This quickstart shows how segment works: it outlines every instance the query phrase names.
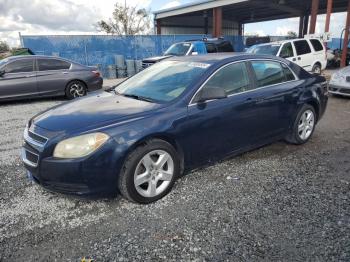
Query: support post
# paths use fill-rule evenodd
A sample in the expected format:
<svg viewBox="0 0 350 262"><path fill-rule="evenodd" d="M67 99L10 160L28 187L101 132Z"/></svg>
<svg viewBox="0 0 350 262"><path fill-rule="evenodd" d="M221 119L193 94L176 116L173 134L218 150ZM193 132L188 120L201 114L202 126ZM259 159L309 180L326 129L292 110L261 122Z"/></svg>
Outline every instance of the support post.
<svg viewBox="0 0 350 262"><path fill-rule="evenodd" d="M329 32L330 22L331 14L332 12L333 0L328 0L327 3L327 11L325 25L325 32Z"/></svg>
<svg viewBox="0 0 350 262"><path fill-rule="evenodd" d="M217 7L213 9L213 35L214 37L218 37L222 36L222 9L221 7Z"/></svg>
<svg viewBox="0 0 350 262"><path fill-rule="evenodd" d="M298 36L299 38L303 38L303 29L305 16L303 15L302 14L299 18L299 32Z"/></svg>
<svg viewBox="0 0 350 262"><path fill-rule="evenodd" d="M344 36L343 43L343 47L341 59L341 67L345 67L346 66L346 62L348 47L349 28L350 26L350 0L348 0L347 16L346 21L345 31Z"/></svg>
<svg viewBox="0 0 350 262"><path fill-rule="evenodd" d="M243 35L243 25L240 21L238 24L238 35L241 36Z"/></svg>
<svg viewBox="0 0 350 262"><path fill-rule="evenodd" d="M309 34L313 34L315 33L317 17L319 6L319 0L312 0L311 15L310 25Z"/></svg>
<svg viewBox="0 0 350 262"><path fill-rule="evenodd" d="M205 35L208 35L209 31L209 27L208 16L208 12L206 11L205 10L203 14L204 20L204 31Z"/></svg>
<svg viewBox="0 0 350 262"><path fill-rule="evenodd" d="M304 22L303 29L303 33L302 37L304 37L308 32L309 17L310 15L309 10L304 16Z"/></svg>
<svg viewBox="0 0 350 262"><path fill-rule="evenodd" d="M161 35L161 24L159 19L157 20L156 21L156 31L157 35Z"/></svg>

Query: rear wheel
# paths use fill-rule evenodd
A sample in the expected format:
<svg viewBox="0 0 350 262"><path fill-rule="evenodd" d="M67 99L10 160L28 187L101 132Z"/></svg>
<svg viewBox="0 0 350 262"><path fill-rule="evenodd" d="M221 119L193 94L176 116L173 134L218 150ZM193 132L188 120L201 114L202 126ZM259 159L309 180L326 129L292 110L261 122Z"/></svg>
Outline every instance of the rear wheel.
<svg viewBox="0 0 350 262"><path fill-rule="evenodd" d="M66 93L66 97L69 99L72 99L84 96L87 94L87 90L86 86L83 82L76 80L71 82L67 85L65 93Z"/></svg>
<svg viewBox="0 0 350 262"><path fill-rule="evenodd" d="M321 65L317 63L317 64L314 65L312 69L312 72L319 75L321 74Z"/></svg>
<svg viewBox="0 0 350 262"><path fill-rule="evenodd" d="M314 131L316 123L316 116L315 111L313 107L309 105L304 105L299 112L294 123L293 128L286 138L286 141L293 144L303 144L307 142L311 137Z"/></svg>
<svg viewBox="0 0 350 262"><path fill-rule="evenodd" d="M134 202L145 204L153 202L160 199L170 192L180 171L180 162L176 150L168 143L159 139L152 139L134 150L128 157L119 175L119 181L118 185L120 193L126 198Z"/></svg>

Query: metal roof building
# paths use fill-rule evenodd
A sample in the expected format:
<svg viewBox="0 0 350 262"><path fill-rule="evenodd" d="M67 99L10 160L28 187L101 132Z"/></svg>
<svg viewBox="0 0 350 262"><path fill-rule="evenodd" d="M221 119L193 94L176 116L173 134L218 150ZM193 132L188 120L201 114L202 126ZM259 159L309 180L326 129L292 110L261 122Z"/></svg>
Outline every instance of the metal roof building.
<svg viewBox="0 0 350 262"><path fill-rule="evenodd" d="M299 38L308 33L314 35L317 19L317 15L327 13L325 25L325 32L329 31L330 18L332 12L348 12L347 24L343 26L348 30L345 31L344 44L347 40L350 23L350 0L202 0L173 8L161 10L154 12L155 18L155 23L157 34L210 34L216 37L224 35L244 35L244 24L257 22L296 17L300 17L299 30ZM347 44L342 45L347 47Z"/></svg>

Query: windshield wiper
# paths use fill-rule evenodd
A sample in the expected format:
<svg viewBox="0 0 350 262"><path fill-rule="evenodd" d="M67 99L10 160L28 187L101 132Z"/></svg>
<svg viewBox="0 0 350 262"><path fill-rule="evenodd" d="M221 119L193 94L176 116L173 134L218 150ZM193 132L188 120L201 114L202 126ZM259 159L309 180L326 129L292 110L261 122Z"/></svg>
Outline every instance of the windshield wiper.
<svg viewBox="0 0 350 262"><path fill-rule="evenodd" d="M137 95L131 94L121 94L119 95L123 95L123 96L135 99L149 102L154 103L156 102L154 100L150 98Z"/></svg>

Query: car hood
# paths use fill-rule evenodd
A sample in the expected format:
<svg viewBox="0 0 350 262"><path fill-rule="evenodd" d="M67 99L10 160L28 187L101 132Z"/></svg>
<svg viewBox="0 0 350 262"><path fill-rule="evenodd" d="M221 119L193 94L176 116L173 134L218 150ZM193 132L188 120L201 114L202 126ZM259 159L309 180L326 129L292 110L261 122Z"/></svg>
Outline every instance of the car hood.
<svg viewBox="0 0 350 262"><path fill-rule="evenodd" d="M162 56L152 57L144 59L143 58L143 62L154 63L165 59L168 58L172 57L172 55L168 55L166 56Z"/></svg>
<svg viewBox="0 0 350 262"><path fill-rule="evenodd" d="M47 130L54 131L63 131L67 132L82 129L87 130L95 128L99 128L108 125L144 116L150 111L160 107L160 104L157 104L125 97L104 91L95 92L83 98L54 107L36 116L32 119L32 123Z"/></svg>

